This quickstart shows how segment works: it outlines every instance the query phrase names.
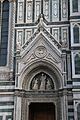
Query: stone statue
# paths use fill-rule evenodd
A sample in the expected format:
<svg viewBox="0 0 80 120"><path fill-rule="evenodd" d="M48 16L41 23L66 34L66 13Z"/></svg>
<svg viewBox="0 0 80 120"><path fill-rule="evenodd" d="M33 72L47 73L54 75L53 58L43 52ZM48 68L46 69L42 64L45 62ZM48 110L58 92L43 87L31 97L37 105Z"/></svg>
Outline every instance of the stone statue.
<svg viewBox="0 0 80 120"><path fill-rule="evenodd" d="M51 90L52 89L51 84L49 79L48 81L47 79L46 90Z"/></svg>
<svg viewBox="0 0 80 120"><path fill-rule="evenodd" d="M38 90L38 80L39 79L35 78L33 88L31 89L35 90Z"/></svg>
<svg viewBox="0 0 80 120"><path fill-rule="evenodd" d="M46 82L45 79L46 81L46 74L45 76L42 72L41 78L40 81L41 79L40 90L45 90L45 86Z"/></svg>
<svg viewBox="0 0 80 120"><path fill-rule="evenodd" d="M21 50L21 44L18 40L17 45L17 50Z"/></svg>

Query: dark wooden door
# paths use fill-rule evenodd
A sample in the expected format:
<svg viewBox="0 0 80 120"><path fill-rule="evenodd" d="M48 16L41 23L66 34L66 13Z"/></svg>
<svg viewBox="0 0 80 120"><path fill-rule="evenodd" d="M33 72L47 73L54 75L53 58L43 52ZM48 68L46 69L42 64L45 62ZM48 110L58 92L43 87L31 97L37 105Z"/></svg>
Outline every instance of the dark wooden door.
<svg viewBox="0 0 80 120"><path fill-rule="evenodd" d="M30 115L29 119L30 118L29 120L55 120L55 107L52 103L48 104L50 103L33 103L35 104L31 104L30 107L30 112L29 117Z"/></svg>

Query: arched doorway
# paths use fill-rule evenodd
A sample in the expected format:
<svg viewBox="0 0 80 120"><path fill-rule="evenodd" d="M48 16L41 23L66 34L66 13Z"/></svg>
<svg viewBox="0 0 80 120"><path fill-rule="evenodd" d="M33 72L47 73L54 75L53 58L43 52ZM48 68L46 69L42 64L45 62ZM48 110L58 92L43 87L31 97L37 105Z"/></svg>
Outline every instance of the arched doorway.
<svg viewBox="0 0 80 120"><path fill-rule="evenodd" d="M56 120L55 117L56 119L55 110L55 105L52 103L31 103L29 107L29 120Z"/></svg>
<svg viewBox="0 0 80 120"><path fill-rule="evenodd" d="M16 120L18 119L21 120L66 120L61 117L63 117L62 114L63 109L61 108L63 107L62 105L63 99L61 95L60 97L59 90L60 88L60 91L63 85L62 77L60 73L58 71L53 65L46 62L38 62L34 64L25 69L26 70L22 72L25 74L21 74L21 78L19 82L19 88L23 88L22 89L18 91L20 92L16 91L17 99L17 109L19 112L16 117ZM20 114L21 112L21 116L20 118ZM19 97L18 95L19 92ZM62 92L61 90L60 92ZM20 105L21 103L21 107Z"/></svg>

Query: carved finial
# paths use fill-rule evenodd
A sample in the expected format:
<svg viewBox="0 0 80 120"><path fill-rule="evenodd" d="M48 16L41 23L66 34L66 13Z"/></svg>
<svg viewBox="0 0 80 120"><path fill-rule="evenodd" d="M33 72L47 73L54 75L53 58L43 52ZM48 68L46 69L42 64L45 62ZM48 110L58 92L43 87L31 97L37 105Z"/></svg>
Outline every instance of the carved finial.
<svg viewBox="0 0 80 120"><path fill-rule="evenodd" d="M43 15L41 13L39 25L38 27L40 28L40 31L43 31L43 25L44 27L43 20Z"/></svg>
<svg viewBox="0 0 80 120"><path fill-rule="evenodd" d="M41 13L40 24L42 27L43 25L43 18Z"/></svg>

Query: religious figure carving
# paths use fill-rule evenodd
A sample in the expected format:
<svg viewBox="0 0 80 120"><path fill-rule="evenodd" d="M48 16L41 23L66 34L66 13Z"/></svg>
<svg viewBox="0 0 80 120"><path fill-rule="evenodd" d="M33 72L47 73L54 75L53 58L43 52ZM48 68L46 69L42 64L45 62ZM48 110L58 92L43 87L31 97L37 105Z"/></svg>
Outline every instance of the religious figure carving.
<svg viewBox="0 0 80 120"><path fill-rule="evenodd" d="M51 85L50 80L47 80L46 88L47 90L51 90L52 89Z"/></svg>
<svg viewBox="0 0 80 120"><path fill-rule="evenodd" d="M47 74L43 73L39 73L39 75L38 73L32 81L31 86L32 91L33 90L52 90L54 87L54 85L51 79Z"/></svg>
<svg viewBox="0 0 80 120"><path fill-rule="evenodd" d="M38 88L38 79L36 77L35 79L33 87L33 90L37 90Z"/></svg>
<svg viewBox="0 0 80 120"><path fill-rule="evenodd" d="M41 90L45 90L45 86L46 82L45 79L46 81L46 74L45 76L42 72L41 79L40 91Z"/></svg>

